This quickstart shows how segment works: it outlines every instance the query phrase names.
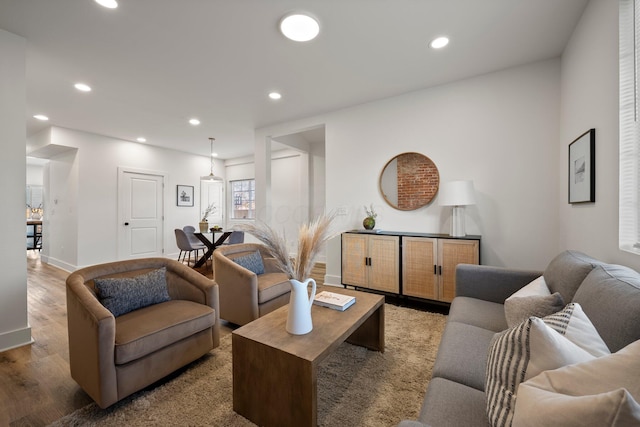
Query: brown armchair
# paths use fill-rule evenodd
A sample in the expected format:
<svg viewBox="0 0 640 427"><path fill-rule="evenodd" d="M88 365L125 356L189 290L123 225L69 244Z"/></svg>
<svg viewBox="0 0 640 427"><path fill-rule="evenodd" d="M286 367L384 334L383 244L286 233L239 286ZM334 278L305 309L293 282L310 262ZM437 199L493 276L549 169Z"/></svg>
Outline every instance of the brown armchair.
<svg viewBox="0 0 640 427"><path fill-rule="evenodd" d="M256 319L287 304L290 296L291 286L287 275L278 270L275 262L264 245L255 243L244 243L218 247L214 252L214 272L215 280L220 289L220 317L225 320L238 325L243 325ZM233 261L235 259L253 254L257 251L259 252L264 270L264 274L257 274Z"/></svg>
<svg viewBox="0 0 640 427"><path fill-rule="evenodd" d="M100 407L105 408L162 378L177 369L197 359L219 345L220 333L218 285L178 261L162 258L147 258L108 263L84 268L73 273L66 279L70 370L72 377L96 402ZM96 293L95 279L136 277L162 268L166 267L165 277L169 300L132 311L116 317L100 301Z"/></svg>

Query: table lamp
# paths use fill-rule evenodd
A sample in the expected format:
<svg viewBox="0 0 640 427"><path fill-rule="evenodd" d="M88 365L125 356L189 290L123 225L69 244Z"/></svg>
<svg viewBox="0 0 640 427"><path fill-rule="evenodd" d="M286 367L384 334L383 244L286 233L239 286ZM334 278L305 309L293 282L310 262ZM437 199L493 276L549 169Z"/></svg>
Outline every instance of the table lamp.
<svg viewBox="0 0 640 427"><path fill-rule="evenodd" d="M465 228L464 206L475 204L475 193L473 181L467 180L458 180L441 184L439 191L439 204L442 206L453 206L453 215L451 225L451 230L450 235L454 237L462 237L466 235Z"/></svg>

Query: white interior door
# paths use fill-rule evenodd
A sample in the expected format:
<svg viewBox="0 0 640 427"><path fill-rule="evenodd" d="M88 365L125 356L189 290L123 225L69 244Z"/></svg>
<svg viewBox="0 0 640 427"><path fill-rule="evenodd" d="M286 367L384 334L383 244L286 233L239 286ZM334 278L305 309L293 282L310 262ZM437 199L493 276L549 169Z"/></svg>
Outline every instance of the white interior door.
<svg viewBox="0 0 640 427"><path fill-rule="evenodd" d="M151 174L126 171L122 171L119 175L119 259L125 259L162 256L164 251L163 234L164 176Z"/></svg>

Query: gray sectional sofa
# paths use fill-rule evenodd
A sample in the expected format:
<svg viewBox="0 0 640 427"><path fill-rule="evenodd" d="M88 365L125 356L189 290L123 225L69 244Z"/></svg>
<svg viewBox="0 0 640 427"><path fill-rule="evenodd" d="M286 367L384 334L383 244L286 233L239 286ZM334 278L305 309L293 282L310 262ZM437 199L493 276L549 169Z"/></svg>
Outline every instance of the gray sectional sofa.
<svg viewBox="0 0 640 427"><path fill-rule="evenodd" d="M415 427L428 425L433 427L460 426L485 426L489 424L486 413L485 378L488 351L492 339L496 333L507 329L503 304L506 298L542 274L551 292L559 292L566 303L575 302L580 304L611 352L615 352L640 338L640 274L626 267L604 263L577 251L565 251L554 258L544 272L515 270L487 266L459 265L457 269L457 296L452 302L449 315L420 414L418 420L402 421L400 427Z"/></svg>

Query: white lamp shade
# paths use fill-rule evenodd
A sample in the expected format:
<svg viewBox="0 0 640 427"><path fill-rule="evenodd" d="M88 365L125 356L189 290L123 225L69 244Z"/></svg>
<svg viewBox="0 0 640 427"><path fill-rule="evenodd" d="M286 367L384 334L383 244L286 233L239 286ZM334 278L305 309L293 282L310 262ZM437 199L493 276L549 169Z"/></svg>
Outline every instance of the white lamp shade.
<svg viewBox="0 0 640 427"><path fill-rule="evenodd" d="M439 205L446 206L462 206L475 204L475 193L473 181L469 180L458 180L445 183L440 186L439 193Z"/></svg>

